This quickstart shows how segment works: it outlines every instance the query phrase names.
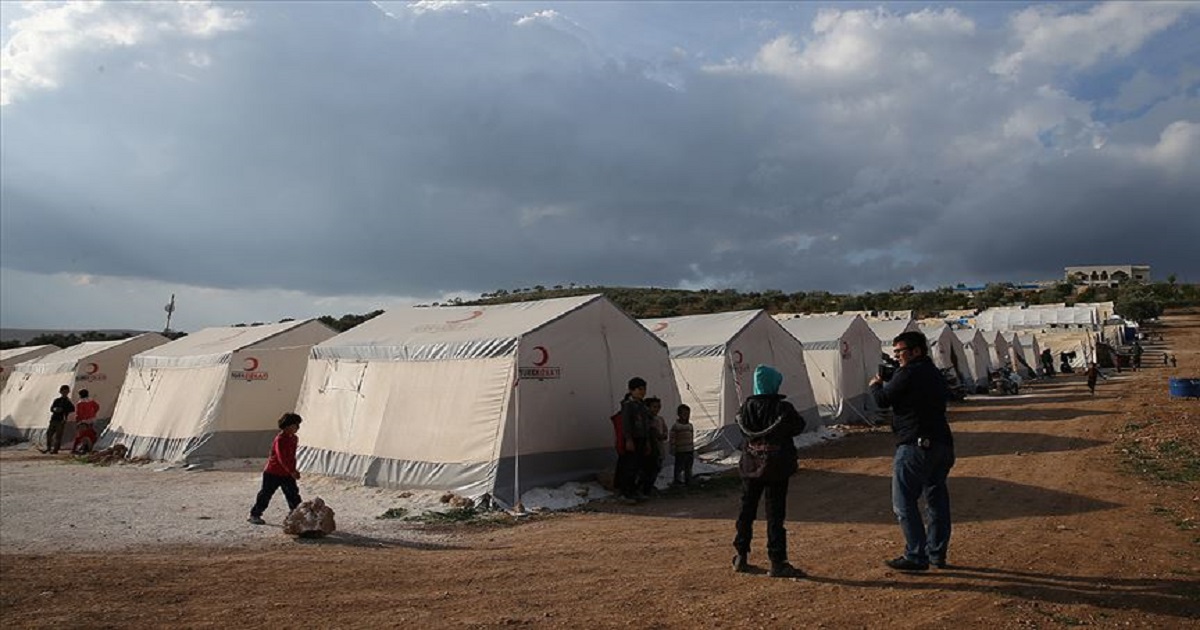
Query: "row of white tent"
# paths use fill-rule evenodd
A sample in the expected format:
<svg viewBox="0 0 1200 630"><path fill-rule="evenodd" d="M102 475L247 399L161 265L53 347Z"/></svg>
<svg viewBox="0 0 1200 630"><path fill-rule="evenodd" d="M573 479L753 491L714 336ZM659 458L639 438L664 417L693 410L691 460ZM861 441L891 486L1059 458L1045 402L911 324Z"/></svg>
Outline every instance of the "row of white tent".
<svg viewBox="0 0 1200 630"><path fill-rule="evenodd" d="M679 402L690 406L700 448L728 450L736 446L734 415L742 398L752 393L753 366L769 363L784 373L783 391L815 429L821 424L872 421L876 414L865 387L892 339L878 336L861 316L797 316L775 319L762 310L635 321L604 297L596 295L499 305L396 309L338 335L315 320L249 327L209 328L173 341L152 333L121 341L84 343L4 368L10 376L0 395L0 433L35 441L44 435L50 404L61 384L89 389L109 422L99 445L125 444L130 456L198 465L220 459L265 456L281 413L294 410L305 418L299 455L301 471L355 479L367 485L445 489L472 496L488 493L509 504L525 489L586 477L613 463L613 432L609 420L633 375L647 380L669 423ZM999 348L1002 338L967 342L945 327L928 331L936 361L975 375L985 354L960 350L974 344ZM1001 350L1026 348L1019 335ZM1036 366L1035 345L1022 357Z"/></svg>

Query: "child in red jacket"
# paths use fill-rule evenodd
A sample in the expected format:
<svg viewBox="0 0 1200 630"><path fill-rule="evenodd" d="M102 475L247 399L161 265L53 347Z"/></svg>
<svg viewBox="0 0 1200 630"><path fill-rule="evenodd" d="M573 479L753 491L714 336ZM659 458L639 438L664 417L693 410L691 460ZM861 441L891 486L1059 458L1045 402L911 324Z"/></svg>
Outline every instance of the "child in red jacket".
<svg viewBox="0 0 1200 630"><path fill-rule="evenodd" d="M298 444L297 432L303 419L297 413L284 413L278 422L280 431L274 440L270 456L262 474L262 485L247 522L260 525L265 523L262 517L277 489L282 489L289 506L289 513L297 507L301 502L297 481L300 477L296 463L296 452Z"/></svg>

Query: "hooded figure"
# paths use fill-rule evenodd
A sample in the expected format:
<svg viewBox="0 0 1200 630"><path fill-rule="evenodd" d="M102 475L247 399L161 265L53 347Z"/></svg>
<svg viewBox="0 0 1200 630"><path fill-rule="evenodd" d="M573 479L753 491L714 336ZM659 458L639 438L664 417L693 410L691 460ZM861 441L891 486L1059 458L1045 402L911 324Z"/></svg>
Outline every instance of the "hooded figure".
<svg viewBox="0 0 1200 630"><path fill-rule="evenodd" d="M771 567L768 574L774 577L803 577L804 573L790 564L787 559L786 532L783 525L785 515L789 478L797 469L797 451L792 438L803 431L805 423L793 406L778 393L783 379L782 374L770 366L758 365L754 374L754 395L746 399L737 415L737 423L744 438L739 466L743 483L741 507L736 526L734 567L737 572L747 572L752 532L760 498L766 493L767 549Z"/></svg>

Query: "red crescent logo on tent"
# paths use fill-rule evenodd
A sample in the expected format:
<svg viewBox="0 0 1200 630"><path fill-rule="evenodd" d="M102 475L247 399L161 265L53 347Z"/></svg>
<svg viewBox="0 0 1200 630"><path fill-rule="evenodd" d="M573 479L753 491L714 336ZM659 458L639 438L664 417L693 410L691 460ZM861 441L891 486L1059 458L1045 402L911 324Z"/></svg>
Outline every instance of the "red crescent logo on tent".
<svg viewBox="0 0 1200 630"><path fill-rule="evenodd" d="M656 333L665 329L669 326L669 322L660 322L653 327L650 331Z"/></svg>
<svg viewBox="0 0 1200 630"><path fill-rule="evenodd" d="M466 322L477 318L482 316L485 313L481 310L475 310L469 316L462 319L456 320L447 320L446 324L447 323L453 324Z"/></svg>
<svg viewBox="0 0 1200 630"><path fill-rule="evenodd" d="M252 357L248 357L244 359L244 367L245 371L252 372L257 370L259 366L259 359Z"/></svg>
<svg viewBox="0 0 1200 630"><path fill-rule="evenodd" d="M545 365L548 361L548 353L547 349L543 346L536 346L533 350L541 354L541 359L533 362L534 365L539 367Z"/></svg>
<svg viewBox="0 0 1200 630"><path fill-rule="evenodd" d="M90 375L98 372L99 368L97 363L92 362L87 364L87 368L86 373Z"/></svg>
<svg viewBox="0 0 1200 630"><path fill-rule="evenodd" d="M739 365L743 363L744 359L743 355L741 351L736 350L733 352L734 360L735 364Z"/></svg>

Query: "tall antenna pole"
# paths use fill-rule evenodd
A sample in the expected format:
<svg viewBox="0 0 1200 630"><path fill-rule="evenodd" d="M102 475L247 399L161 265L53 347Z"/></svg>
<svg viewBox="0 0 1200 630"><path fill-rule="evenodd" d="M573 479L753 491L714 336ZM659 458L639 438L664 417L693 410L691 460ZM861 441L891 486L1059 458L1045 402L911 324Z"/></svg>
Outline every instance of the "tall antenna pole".
<svg viewBox="0 0 1200 630"><path fill-rule="evenodd" d="M166 324L164 330L164 335L170 333L170 324L173 313L176 309L175 302L175 295L172 293L170 301L164 308L165 312L167 313Z"/></svg>

